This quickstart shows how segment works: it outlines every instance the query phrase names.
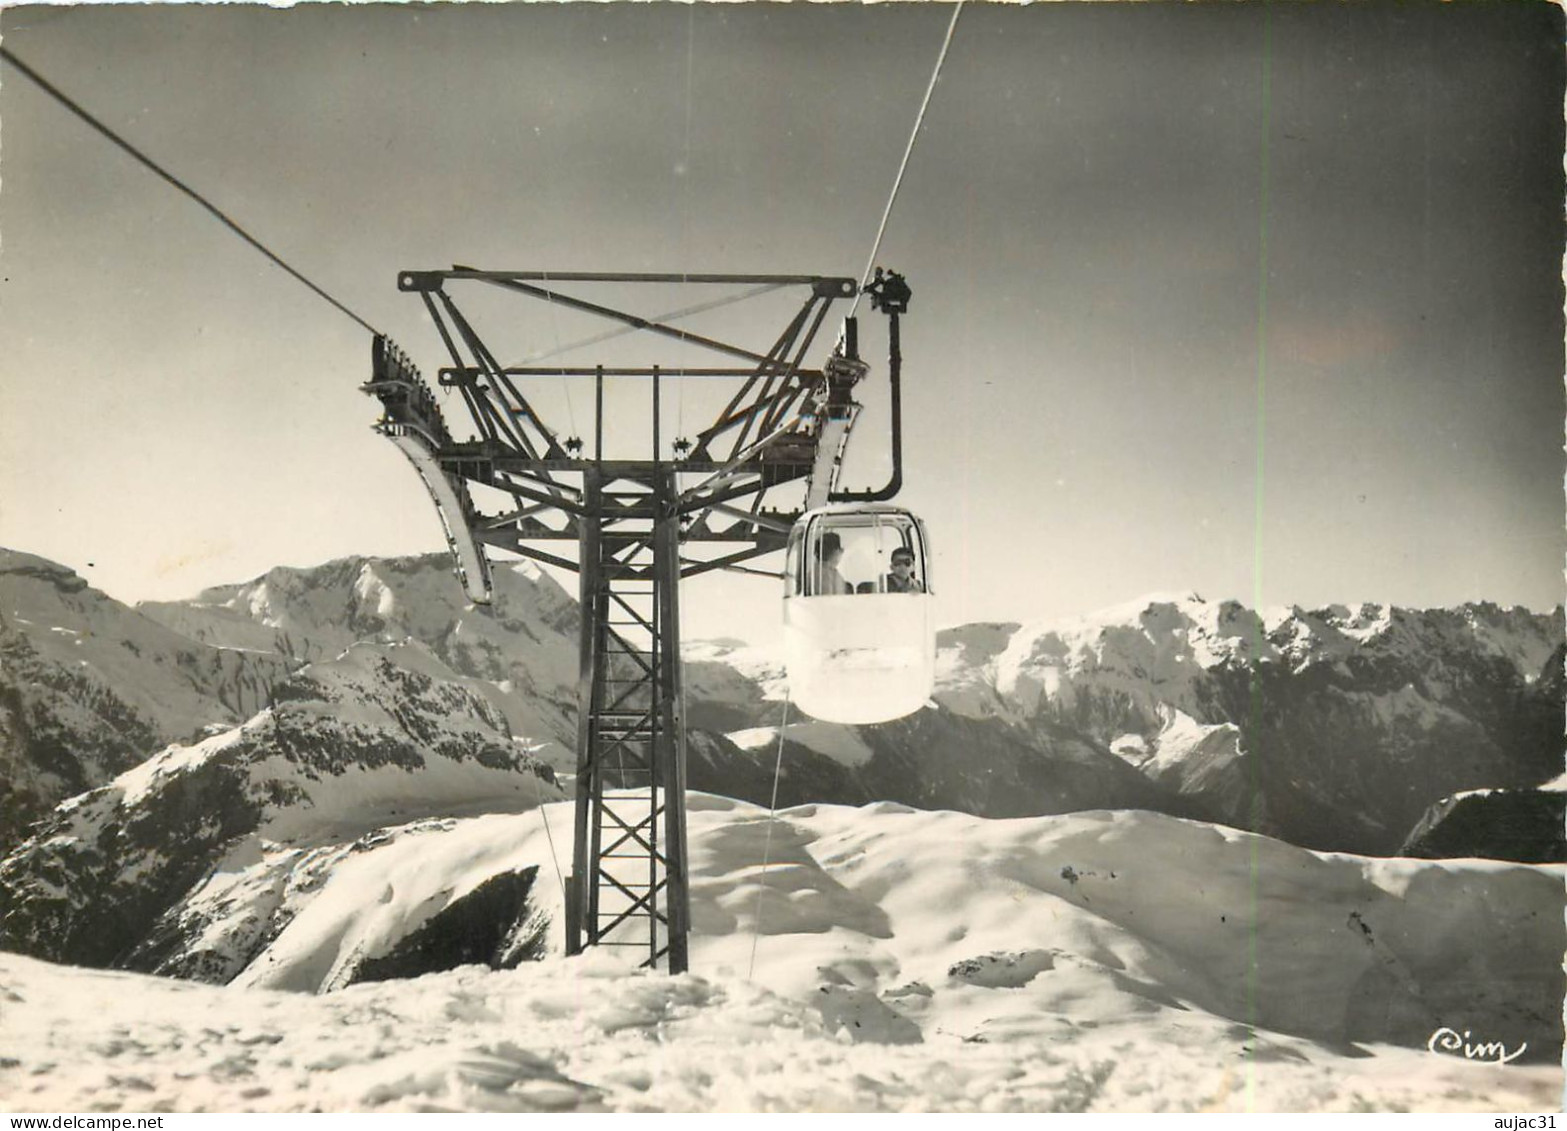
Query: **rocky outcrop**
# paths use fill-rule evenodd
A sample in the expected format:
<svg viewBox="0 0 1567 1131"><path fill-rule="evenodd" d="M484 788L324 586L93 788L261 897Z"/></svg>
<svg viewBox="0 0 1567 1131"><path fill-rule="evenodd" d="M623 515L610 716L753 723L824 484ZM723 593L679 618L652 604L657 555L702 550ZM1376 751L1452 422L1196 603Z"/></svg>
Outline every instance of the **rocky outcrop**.
<svg viewBox="0 0 1567 1131"><path fill-rule="evenodd" d="M1471 791L1436 803L1418 822L1399 850L1399 855L1428 858L1476 857L1532 863L1567 863L1567 794L1559 790L1521 789Z"/></svg>

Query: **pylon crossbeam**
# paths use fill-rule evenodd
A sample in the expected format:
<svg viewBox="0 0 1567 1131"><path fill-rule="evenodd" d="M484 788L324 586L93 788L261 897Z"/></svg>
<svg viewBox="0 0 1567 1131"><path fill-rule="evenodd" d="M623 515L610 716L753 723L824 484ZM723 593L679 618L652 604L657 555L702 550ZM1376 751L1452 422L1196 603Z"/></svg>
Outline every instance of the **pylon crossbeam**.
<svg viewBox="0 0 1567 1131"><path fill-rule="evenodd" d="M610 934L623 924L635 918L644 917L649 919L651 928L654 933L659 924L667 927L668 921L667 916L659 913L654 906L655 890L639 896L628 891L611 877L603 876L613 886L621 890L634 903L621 911L607 924L600 924L598 929L601 935Z"/></svg>
<svg viewBox="0 0 1567 1131"><path fill-rule="evenodd" d="M608 924L600 925L598 929L601 937L612 933L626 923L639 918L649 920L649 934L656 936L658 926L667 926L667 919L654 913L647 913L629 910L618 915ZM645 946L651 944L639 943Z"/></svg>
<svg viewBox="0 0 1567 1131"><path fill-rule="evenodd" d="M639 689L633 686L616 704L601 710L601 716L622 717L632 721L623 722L610 728L623 734L643 733L652 738L653 715L656 709L653 705L645 708L638 707L627 711L618 710L619 703ZM643 731L644 724L648 726L649 730Z"/></svg>
<svg viewBox="0 0 1567 1131"><path fill-rule="evenodd" d="M588 768L592 770L607 767L609 755L628 756L635 761L641 759L643 764L633 764L632 771L647 772L652 768L647 762L645 751L638 748L639 745L647 745L651 740L651 736L626 735L602 740L604 745L592 753L592 761ZM623 762L613 767L624 772L625 768Z"/></svg>
<svg viewBox="0 0 1567 1131"><path fill-rule="evenodd" d="M656 848L651 842L651 835L647 837L637 835L649 822L642 822L633 828L617 821L620 828L627 830L623 835L611 843L608 847L601 849L601 856L607 856L615 853L618 848L628 843L636 843L654 858L658 863L667 864L667 860L657 852Z"/></svg>
<svg viewBox="0 0 1567 1131"><path fill-rule="evenodd" d="M605 708L605 714L615 714L620 713L620 708L625 705L628 700L639 695L639 693L652 688L652 682L648 680L629 681L625 691L618 696L615 701ZM650 713L652 709L650 705L647 709ZM641 709L639 706L631 709Z"/></svg>
<svg viewBox="0 0 1567 1131"><path fill-rule="evenodd" d="M611 601L620 606L627 614L633 618L635 623L651 633L656 631L650 615L646 615L641 611L633 607L628 601L625 595L612 592L610 596Z"/></svg>
<svg viewBox="0 0 1567 1131"><path fill-rule="evenodd" d="M601 815L608 816L611 823L622 831L623 835L612 843L608 850L600 849L601 856L606 851L612 852L623 844L634 843L640 846L651 858L662 862L651 839L651 830L648 836L640 835L646 822L640 822L635 825L628 824L612 811L601 807L599 811Z"/></svg>

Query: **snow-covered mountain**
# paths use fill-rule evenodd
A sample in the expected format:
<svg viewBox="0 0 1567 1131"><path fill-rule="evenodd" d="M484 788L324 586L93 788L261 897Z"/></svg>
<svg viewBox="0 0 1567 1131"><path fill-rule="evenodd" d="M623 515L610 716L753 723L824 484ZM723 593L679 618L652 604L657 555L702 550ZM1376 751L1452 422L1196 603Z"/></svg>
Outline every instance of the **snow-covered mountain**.
<svg viewBox="0 0 1567 1131"><path fill-rule="evenodd" d="M227 981L292 919L298 891L317 881L326 869L374 841L378 829L423 818L522 809L564 796L550 769L479 690L436 674L443 666L416 641L397 645L357 644L337 659L310 665L272 688L272 704L245 722L190 745L172 745L102 786L61 803L30 839L0 863L0 948L64 961L162 971ZM254 864L271 862L256 879Z"/></svg>
<svg viewBox="0 0 1567 1131"><path fill-rule="evenodd" d="M526 565L496 570L497 600L487 609L465 603L442 558L348 559L305 570L278 568L246 585L209 590L190 602L145 603L132 609L98 591L68 568L19 552L0 550L0 851L19 842L27 826L64 798L101 785L169 743L193 740L211 726L235 726L269 704L272 687L307 663L334 658L358 642L420 643L440 677L465 680L504 714L513 731L534 741L545 759L561 769L573 764L576 682L576 604L544 574Z"/></svg>
<svg viewBox="0 0 1567 1131"><path fill-rule="evenodd" d="M673 977L634 971L615 953L561 958L560 828L570 824L570 805L391 827L286 892L294 912L225 990L62 968L0 955L0 1107L32 1111L113 1107L141 1110L907 1110L946 1111L1539 1110L1560 1099L1563 868L1480 861L1383 860L1310 852L1269 838L1141 811L998 820L884 804L766 810L707 794L690 796L692 973ZM523 919L498 919L543 958L505 970L505 933L492 927L475 965L402 982L375 979L418 939L453 941L434 927L454 896L532 876ZM276 915L267 859L245 859L214 876L231 919ZM322 996L274 991L341 986Z"/></svg>
<svg viewBox="0 0 1567 1131"><path fill-rule="evenodd" d="M404 559L347 559L311 569L278 568L246 584L209 589L191 601L141 604L136 612L223 654L270 656L292 666L335 656L358 641L417 641L455 678L464 678L504 713L513 730L539 742L539 754L561 771L573 769L577 680L576 604L549 577L527 563L496 570L497 600L488 609L467 603L443 555ZM791 727L784 743L785 769L778 796L786 803L817 800L859 803L882 799L1003 816L1063 812L1092 807L1140 806L1185 815L1209 815L1209 810L1145 779L1098 745L1064 729L1028 731L936 710L885 727L843 728L816 722ZM777 659L733 642L694 641L685 648L686 699L692 735L691 785L753 801L770 798L776 753L762 728L782 718L787 687ZM850 747L868 752L846 761L835 753ZM965 759L950 758L952 748L965 749Z"/></svg>
<svg viewBox="0 0 1567 1131"><path fill-rule="evenodd" d="M467 679L502 712L516 733L527 735L544 746L544 755L561 769L573 766L577 685L577 604L559 585L531 563L523 562L494 569L495 597L488 607L471 604L455 581L445 554L391 559L346 558L308 569L279 567L248 583L207 589L190 601L140 603L137 611L188 637L219 648L255 650L286 657L297 664L334 658L358 642L417 643L444 666L450 676Z"/></svg>
<svg viewBox="0 0 1567 1131"><path fill-rule="evenodd" d="M26 554L0 549L0 851L17 843L27 825L58 803L137 764L166 743L189 740L209 724L236 724L266 705L269 688L299 664L285 655L210 646L182 635L104 595L66 567Z"/></svg>

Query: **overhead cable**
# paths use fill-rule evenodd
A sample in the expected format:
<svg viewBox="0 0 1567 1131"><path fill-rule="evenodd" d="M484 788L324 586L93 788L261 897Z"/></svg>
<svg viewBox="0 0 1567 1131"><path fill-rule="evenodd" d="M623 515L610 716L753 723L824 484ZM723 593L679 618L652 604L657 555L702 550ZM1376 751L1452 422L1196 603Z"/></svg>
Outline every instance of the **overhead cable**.
<svg viewBox="0 0 1567 1131"><path fill-rule="evenodd" d="M109 128L1 45L0 58L26 76L67 109L171 185L194 200L223 224L282 269L373 335L381 336L372 325L291 266L198 192L170 173L133 145Z"/></svg>
<svg viewBox="0 0 1567 1131"><path fill-rule="evenodd" d="M870 281L878 252L915 143L950 46L958 19L964 6L963 0L959 0L955 7L944 38L943 43L899 167L892 190L881 218L871 252L860 282L860 293ZM849 318L854 316L861 295L857 294L849 312Z"/></svg>

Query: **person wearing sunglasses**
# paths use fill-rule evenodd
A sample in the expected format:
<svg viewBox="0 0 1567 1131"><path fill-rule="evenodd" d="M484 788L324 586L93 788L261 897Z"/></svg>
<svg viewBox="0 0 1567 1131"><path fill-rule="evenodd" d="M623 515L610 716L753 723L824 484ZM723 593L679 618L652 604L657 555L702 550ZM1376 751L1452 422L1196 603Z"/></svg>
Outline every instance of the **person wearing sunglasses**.
<svg viewBox="0 0 1567 1131"><path fill-rule="evenodd" d="M886 577L885 590L890 593L924 593L924 586L914 575L914 556L911 550L904 548L893 550L891 558L891 573Z"/></svg>

